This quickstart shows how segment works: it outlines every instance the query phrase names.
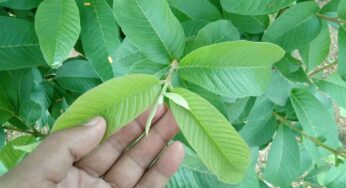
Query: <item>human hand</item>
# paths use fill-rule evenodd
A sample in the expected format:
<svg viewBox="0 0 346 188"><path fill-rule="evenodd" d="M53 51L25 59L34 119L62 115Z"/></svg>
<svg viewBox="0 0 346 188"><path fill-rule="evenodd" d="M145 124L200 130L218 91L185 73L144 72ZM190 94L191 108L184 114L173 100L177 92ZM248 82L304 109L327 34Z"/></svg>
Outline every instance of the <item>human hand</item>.
<svg viewBox="0 0 346 188"><path fill-rule="evenodd" d="M65 188L129 188L133 187L158 188L164 187L169 179L177 170L183 159L184 153L184 149L181 143L175 142L165 149L167 143L178 131L175 121L170 111L166 111L162 106L158 111L154 118L152 128L148 136L143 138L135 145L128 149L129 145L135 141L143 132L148 113L143 114L135 120L117 132L102 144L98 146L104 134L106 127L106 123L104 119L100 117L94 118L83 126L76 127L55 133L48 137L29 155L25 159L22 163L0 178L0 187L13 188L48 188L52 187ZM153 165L152 163L163 149L163 151L158 160Z"/></svg>

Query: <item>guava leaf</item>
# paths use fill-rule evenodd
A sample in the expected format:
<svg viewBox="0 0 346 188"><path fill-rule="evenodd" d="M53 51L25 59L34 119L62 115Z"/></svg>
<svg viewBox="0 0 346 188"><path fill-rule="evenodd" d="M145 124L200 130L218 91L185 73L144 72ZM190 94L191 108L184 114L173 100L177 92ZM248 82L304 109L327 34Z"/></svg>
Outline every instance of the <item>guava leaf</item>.
<svg viewBox="0 0 346 188"><path fill-rule="evenodd" d="M286 11L272 23L270 27L266 30L263 36L263 41L271 42L277 44L282 47L288 52L293 51L293 50L304 46L310 42L320 33L321 27L321 23L319 18L315 14L320 10L317 4L313 1L308 1L306 2L298 3Z"/></svg>
<svg viewBox="0 0 346 188"><path fill-rule="evenodd" d="M245 142L231 125L219 111L203 98L192 92L181 88L177 88L172 92L178 94L185 98L190 107L190 111L171 101L169 102L171 109L180 129L191 146L196 152L207 167L218 176L218 179L226 183L239 183L243 179L250 161L249 158L249 149Z"/></svg>
<svg viewBox="0 0 346 188"><path fill-rule="evenodd" d="M0 16L0 23L1 27L0 34L0 70L11 70L44 65L46 64L45 60L41 52L37 36L34 29L34 24L26 20L10 17Z"/></svg>
<svg viewBox="0 0 346 188"><path fill-rule="evenodd" d="M91 4L84 4L85 0L78 0L77 3L80 11L81 19L81 37L84 51L88 59L94 67L101 79L105 81L114 77L111 64L115 61L116 57L115 55L117 50L120 45L119 33L117 25L112 9L109 5L105 0L93 0L87 1Z"/></svg>
<svg viewBox="0 0 346 188"><path fill-rule="evenodd" d="M105 135L105 138L109 137L114 132L134 119L143 112L151 105L152 105L159 94L160 90L160 82L156 77L148 75L130 75L112 79L90 90L80 97L69 107L67 111L58 118L51 132L53 132L72 127L78 126L82 124L96 116L103 116L107 122L107 127Z"/></svg>
<svg viewBox="0 0 346 188"><path fill-rule="evenodd" d="M162 62L165 64L169 64L173 59L178 59L183 55L185 43L185 39L184 32L180 24L171 11L167 2L168 1L156 0L114 0L114 11L117 21L128 39L132 42L151 60L157 62Z"/></svg>
<svg viewBox="0 0 346 188"><path fill-rule="evenodd" d="M200 86L219 95L234 98L240 98L250 96L261 96L267 88L270 79L271 71L271 65L281 59L284 55L284 51L276 45L268 43L241 41L234 41L232 42L225 42L202 47L190 53L181 60L178 72L182 79Z"/></svg>
<svg viewBox="0 0 346 188"><path fill-rule="evenodd" d="M228 12L247 15L262 15L271 13L277 11L290 5L295 1L293 0L221 0L221 4L224 9Z"/></svg>
<svg viewBox="0 0 346 188"><path fill-rule="evenodd" d="M38 36L41 49L45 58L47 62L51 67L56 68L60 66L64 60L68 57L72 50L79 36L81 28L80 27L80 17L78 8L74 0L44 0L39 6L36 13L35 20L35 28Z"/></svg>

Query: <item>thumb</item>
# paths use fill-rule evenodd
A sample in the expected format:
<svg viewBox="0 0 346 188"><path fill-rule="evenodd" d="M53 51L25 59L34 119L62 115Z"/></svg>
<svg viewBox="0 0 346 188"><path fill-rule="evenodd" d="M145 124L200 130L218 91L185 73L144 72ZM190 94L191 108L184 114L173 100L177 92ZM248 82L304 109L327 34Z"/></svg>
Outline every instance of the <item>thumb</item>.
<svg viewBox="0 0 346 188"><path fill-rule="evenodd" d="M18 168L22 168L21 171L25 170L29 174L35 171L36 176L41 176L43 179L52 181L56 183L62 181L70 169L73 164L87 154L99 144L103 137L106 127L106 121L101 117L97 117L84 124L86 126L80 126L55 133L47 137L38 147L35 151L28 156Z"/></svg>

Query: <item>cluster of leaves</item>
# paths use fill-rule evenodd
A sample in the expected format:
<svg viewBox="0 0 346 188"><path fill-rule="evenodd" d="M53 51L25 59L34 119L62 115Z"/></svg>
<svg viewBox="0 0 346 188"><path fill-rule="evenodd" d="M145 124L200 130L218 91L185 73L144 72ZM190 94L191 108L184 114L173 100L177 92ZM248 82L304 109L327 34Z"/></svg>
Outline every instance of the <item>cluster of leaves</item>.
<svg viewBox="0 0 346 188"><path fill-rule="evenodd" d="M325 186L331 188L343 187L346 182L344 159L346 154L339 140L334 104L346 109L346 0L332 0L322 7L312 0L106 0L0 0L0 149L0 174L12 168L49 133L80 124L96 115L101 115L106 118L108 124L105 138L150 107L152 116L158 105L165 101L172 111L182 132L174 138L185 143L187 154L184 163L166 187L288 187ZM326 65L322 64L328 56L331 44L330 29L338 32L338 59ZM18 131L26 134L6 143L5 137L6 130ZM269 151L267 160L257 165L260 151ZM337 71L327 76L323 74L323 70L337 65ZM149 115L147 130L151 127Z"/></svg>

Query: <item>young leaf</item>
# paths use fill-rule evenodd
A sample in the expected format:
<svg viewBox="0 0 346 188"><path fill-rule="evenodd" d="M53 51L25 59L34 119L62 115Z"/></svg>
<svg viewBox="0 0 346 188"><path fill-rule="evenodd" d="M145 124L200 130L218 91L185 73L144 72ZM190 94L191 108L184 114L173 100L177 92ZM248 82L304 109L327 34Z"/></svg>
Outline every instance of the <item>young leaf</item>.
<svg viewBox="0 0 346 188"><path fill-rule="evenodd" d="M322 27L320 32L318 36L312 41L307 45L303 47L299 50L301 56L303 60L307 66L308 71L312 71L315 67L319 65L325 60L329 53L330 45L330 35L328 25L326 22L322 22Z"/></svg>
<svg viewBox="0 0 346 188"><path fill-rule="evenodd" d="M116 51L120 45L119 34L116 21L111 7L109 5L105 0L90 0L90 5L84 5L85 0L78 0L77 3L80 11L81 17L81 36L83 47L85 54L94 67L99 76L105 81L114 77L111 64L114 62Z"/></svg>
<svg viewBox="0 0 346 188"><path fill-rule="evenodd" d="M271 13L277 11L290 5L295 1L293 0L274 0L276 1L270 0L221 0L222 7L228 12L247 15L262 15Z"/></svg>
<svg viewBox="0 0 346 188"><path fill-rule="evenodd" d="M239 30L252 34L260 33L264 31L269 25L270 23L269 16L267 15L257 15L259 16L244 15L232 13L229 13L225 12L225 14L226 18L230 20L234 26L236 26Z"/></svg>
<svg viewBox="0 0 346 188"><path fill-rule="evenodd" d="M318 5L314 1L309 1L301 3L295 5L289 9L271 24L271 25L265 32L263 37L263 41L271 42L279 45L285 49L288 52L292 51L305 45L310 42L320 33L321 25L319 18L314 14L319 11Z"/></svg>
<svg viewBox="0 0 346 188"><path fill-rule="evenodd" d="M190 108L186 100L180 95L176 93L165 93L164 96L171 100L171 101L184 108L188 110L190 110Z"/></svg>
<svg viewBox="0 0 346 188"><path fill-rule="evenodd" d="M32 9L38 7L38 5L44 0L8 0L2 1L0 0L0 2L4 2L2 3L0 3L0 7L1 6L14 9L27 10Z"/></svg>
<svg viewBox="0 0 346 188"><path fill-rule="evenodd" d="M346 80L346 45L346 28L344 27L340 27L338 31L338 71L343 80Z"/></svg>
<svg viewBox="0 0 346 188"><path fill-rule="evenodd" d="M46 64L39 46L38 40L34 29L34 25L30 22L25 20L20 19L11 17L0 16L0 26L1 24L0 35L0 70L10 70L38 66Z"/></svg>
<svg viewBox="0 0 346 188"><path fill-rule="evenodd" d="M10 169L16 166L23 158L26 154L26 152L14 149L14 146L20 146L27 145L36 141L34 137L32 136L22 136L13 140L6 145L0 152L0 160L7 169Z"/></svg>
<svg viewBox="0 0 346 188"><path fill-rule="evenodd" d="M180 24L171 11L167 2L168 1L156 0L114 0L114 12L117 20L123 31L131 42L132 42L151 60L157 62L162 62L165 64L169 64L173 59L178 59L183 55L185 42L184 32Z"/></svg>
<svg viewBox="0 0 346 188"><path fill-rule="evenodd" d="M341 106L341 107L346 108L346 97L345 99L346 93L346 82L342 80L338 74L336 73L331 74L333 75L329 75L327 79L323 80L314 80L314 82L320 89L326 93Z"/></svg>
<svg viewBox="0 0 346 188"><path fill-rule="evenodd" d="M109 137L114 132L131 121L147 109L151 105L153 104L160 91L160 83L158 79L153 76L145 75L129 75L123 77L115 78L106 82L105 83L94 88L83 95L75 101L63 115L58 118L52 130L53 132L79 125L87 121L96 116L101 116L105 118L107 122L107 129L105 134L105 138Z"/></svg>
<svg viewBox="0 0 346 188"><path fill-rule="evenodd" d="M185 98L189 105L191 110L189 111L171 101L169 103L174 116L181 130L188 142L201 158L201 159L210 170L217 175L220 180L226 183L239 183L243 178L246 170L249 164L249 150L245 142L224 117L220 112L219 112L203 98L185 89L179 88L172 92L178 94Z"/></svg>
<svg viewBox="0 0 346 188"><path fill-rule="evenodd" d="M291 102L297 115L298 119L301 124L303 128L304 132L311 136L316 138L323 137L327 139L324 144L329 146L335 148L339 145L337 129L336 121L320 102L308 91L304 89L294 89L290 97Z"/></svg>
<svg viewBox="0 0 346 188"><path fill-rule="evenodd" d="M225 42L200 48L190 53L181 60L178 72L182 79L198 85L210 91L222 96L226 96L232 98L240 98L248 96L261 96L266 89L270 80L271 69L271 65L281 59L285 52L279 47L273 44L244 41L235 41L233 42Z"/></svg>
<svg viewBox="0 0 346 188"><path fill-rule="evenodd" d="M94 70L92 66L88 61L80 59L74 59L66 61L57 71L56 74L56 79L59 85L63 87L65 89L78 93L83 93L87 91L100 84L101 82L100 78L98 76Z"/></svg>
<svg viewBox="0 0 346 188"><path fill-rule="evenodd" d="M200 20L215 21L221 19L221 14L217 8L207 0L191 0L187 1L183 0L168 0L169 3L171 7L173 7L183 13L188 18L192 20Z"/></svg>
<svg viewBox="0 0 346 188"><path fill-rule="evenodd" d="M232 41L239 40L240 36L240 35L237 28L233 26L231 22L227 20L218 20L207 25L199 31L194 42L193 48L196 49L200 47L222 42L227 41Z"/></svg>
<svg viewBox="0 0 346 188"><path fill-rule="evenodd" d="M74 46L79 36L80 32L80 17L79 13L78 8L74 0L44 0L40 5L37 10L35 18L35 28L38 35L40 46L47 62L51 67L56 68L60 66L64 60L68 57Z"/></svg>
<svg viewBox="0 0 346 188"><path fill-rule="evenodd" d="M267 180L276 186L283 187L289 187L291 183L299 176L300 162L300 150L294 135L291 130L286 127L281 126L277 132L270 148L269 157L266 166L264 170L264 176L266 180Z"/></svg>

